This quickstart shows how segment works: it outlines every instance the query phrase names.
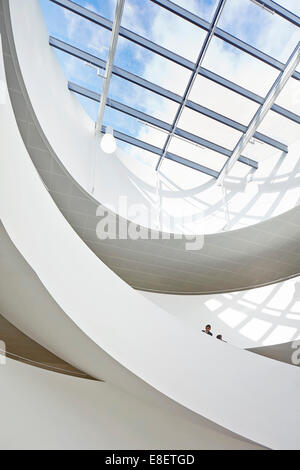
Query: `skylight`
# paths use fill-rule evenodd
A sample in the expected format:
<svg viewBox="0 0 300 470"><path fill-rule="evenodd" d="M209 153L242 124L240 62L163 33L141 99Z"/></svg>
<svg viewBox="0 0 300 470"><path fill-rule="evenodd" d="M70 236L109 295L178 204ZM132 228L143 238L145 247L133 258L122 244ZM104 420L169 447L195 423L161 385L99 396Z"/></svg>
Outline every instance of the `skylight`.
<svg viewBox="0 0 300 470"><path fill-rule="evenodd" d="M103 124L114 128L116 138L123 142L123 147L134 145L153 157L157 165L162 156L216 178L232 154L235 146L247 129L248 125L300 40L299 0L264 1L236 0L189 0L172 2L168 0L126 0L121 26ZM40 0L50 35L50 43L57 51L58 57L68 80L70 90L77 93L81 103L93 120L97 120L97 112L103 79L97 75L97 70L86 65L91 63L104 69L107 60L116 0ZM238 169L246 165L245 172L258 167L263 152L269 155L273 150L288 151L288 145L299 139L300 109L300 76L299 65L255 134L255 142L240 156ZM193 79L197 58L203 52L200 70ZM192 85L186 103L184 94L193 78ZM214 25L213 34L206 50L205 46ZM262 5L267 6L272 13L263 9ZM216 19L219 8L222 13Z"/></svg>

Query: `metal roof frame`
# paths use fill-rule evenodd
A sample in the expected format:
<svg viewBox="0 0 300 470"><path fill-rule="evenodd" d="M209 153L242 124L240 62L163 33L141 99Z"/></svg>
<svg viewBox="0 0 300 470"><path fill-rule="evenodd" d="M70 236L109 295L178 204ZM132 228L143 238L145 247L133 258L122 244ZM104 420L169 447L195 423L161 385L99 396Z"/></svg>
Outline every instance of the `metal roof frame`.
<svg viewBox="0 0 300 470"><path fill-rule="evenodd" d="M264 100L264 101L254 115L247 128L247 130L241 137L235 147L229 160L225 164L218 177L218 183L222 184L225 178L228 174L253 136L277 98L283 89L296 68L300 62L300 40L288 60L283 71L279 75L271 87Z"/></svg>
<svg viewBox="0 0 300 470"><path fill-rule="evenodd" d="M113 66L112 73L156 93L177 103L180 103L181 97L150 82L147 82L145 87L145 79L140 79L135 75ZM247 130L247 126L246 126L190 100L188 100L185 106L190 109L212 119L241 132L245 132ZM50 37L49 41L52 46L76 57L84 61L92 64L100 68L105 68L105 61L82 51L64 42L52 37ZM256 132L254 137L264 143L272 146L277 149L286 153L288 152L288 147L284 144L270 137L258 132ZM89 90L85 89L85 96L89 97ZM300 125L300 115L298 118L298 122ZM297 120L297 115L294 116Z"/></svg>
<svg viewBox="0 0 300 470"><path fill-rule="evenodd" d="M116 110L131 116L148 124L152 125L159 130L170 132L172 128L171 124L165 122L138 110L137 110L117 101L109 98L106 105ZM207 148L220 154L228 158L231 156L231 151L219 145L195 135L180 128L176 128L175 136L182 138L188 142ZM72 82L68 82L68 86L69 90L81 95L94 101L100 102L100 94L76 84ZM255 169L258 169L258 163L251 159L240 155L239 161ZM163 149L161 149L161 156L163 153Z"/></svg>
<svg viewBox="0 0 300 470"><path fill-rule="evenodd" d="M173 2L169 0L151 0L152 2L157 4L182 17L196 25L204 27L207 22L196 15L180 6ZM297 15L293 13L271 0L255 0L257 4L258 2L262 7L266 7L274 13L278 14L280 16L284 19L292 23L297 26L300 26L300 19Z"/></svg>
<svg viewBox="0 0 300 470"><path fill-rule="evenodd" d="M212 39L219 20L227 0L219 0L218 4L215 11L213 19L202 46L196 62L192 73L185 90L179 106L174 119L172 125L171 131L169 133L164 146L162 155L160 157L156 166L156 171L158 171L165 156L173 136L175 135L176 129L189 97L191 91L204 59L209 46Z"/></svg>
<svg viewBox="0 0 300 470"><path fill-rule="evenodd" d="M165 158L193 169L205 174L209 176L218 179L219 172L216 171L201 165L195 162L186 159L182 157L169 152L167 152ZM119 140L132 145L148 151L157 155L161 155L162 149L135 138L119 131L114 131L114 136ZM103 125L102 130L103 134L106 128Z"/></svg>
<svg viewBox="0 0 300 470"><path fill-rule="evenodd" d="M190 61L183 57L119 25L117 34L193 72L183 96L178 95L127 71L113 65L113 61L107 63L99 58L55 38L50 37L49 42L52 46L100 68L105 69L110 64L110 73L120 77L179 104L179 108L171 125L114 100L106 100L108 89L106 95L101 95L69 82L69 89L96 101L103 100L99 110L103 115L105 104L168 133L166 141L163 149L150 150L160 156L156 168L158 169L163 159L169 154L169 159L196 169L219 179L233 161L231 157L255 168L259 167L257 162L242 156L241 151L236 158L237 147L231 151L177 127L182 111L186 107L243 133L239 143L248 135L252 120L248 127L188 99L191 88L198 74L259 104L262 109L265 105L265 99L254 93L202 67L202 62L211 39L215 36L248 54L280 71L282 75L286 69L284 64L241 40L217 27L217 23L227 0L220 0L215 10L214 17L211 23L168 0L150 0L154 3L207 31L206 36L196 63ZM203 146L229 157L220 173L214 171L178 156L168 153L168 146L173 136L178 136L194 144ZM114 31L115 23L81 6L70 0L49 0L108 30ZM258 0L257 2L296 26L300 26L300 18L271 0ZM257 127L251 136L284 152L288 152L288 146L270 137L257 132ZM274 99L269 108L281 115L299 124L300 116L275 104ZM142 148L149 150L149 145L125 134L115 131L116 137L122 140ZM293 69L291 76L300 81L300 73ZM115 41L113 34L111 42ZM102 128L101 123L98 127Z"/></svg>
<svg viewBox="0 0 300 470"><path fill-rule="evenodd" d="M116 4L115 15L112 30L111 40L109 50L108 59L106 63L105 71L99 109L96 126L96 131L101 133L103 119L107 100L112 73L113 64L116 51L119 34L120 26L122 18L124 8L125 0L117 0L117 6Z"/></svg>
<svg viewBox="0 0 300 470"><path fill-rule="evenodd" d="M163 97L171 100L177 103L181 102L181 96L132 73L117 66L113 66L112 73L119 77L153 92ZM105 70L106 62L102 59L67 43L50 35L49 40L49 44L53 47L86 62L90 63ZM264 98L228 80L202 67L199 74L200 75L258 104L262 104L264 99ZM271 109L284 117L300 124L300 116L278 105L273 105ZM188 100L186 107L196 110L198 104Z"/></svg>
<svg viewBox="0 0 300 470"><path fill-rule="evenodd" d="M194 70L194 63L191 61L143 37L138 34L127 29L121 26L119 32L120 36L165 58L192 71ZM215 35L224 41L262 61L267 64L281 71L283 70L284 64L259 50L216 27ZM52 2L108 30L112 31L113 26L113 22L86 8L81 6L70 0L49 0ZM198 26L208 32L210 31L210 23L168 0L150 0L156 3ZM293 77L300 80L300 72L295 72Z"/></svg>

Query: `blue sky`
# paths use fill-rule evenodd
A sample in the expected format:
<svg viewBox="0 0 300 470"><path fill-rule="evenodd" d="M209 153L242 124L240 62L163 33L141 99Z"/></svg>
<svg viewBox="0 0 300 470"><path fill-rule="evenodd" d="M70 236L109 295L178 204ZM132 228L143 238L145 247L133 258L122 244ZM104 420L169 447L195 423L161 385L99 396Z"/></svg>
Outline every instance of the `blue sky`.
<svg viewBox="0 0 300 470"><path fill-rule="evenodd" d="M286 61L297 38L294 27L275 15L271 15L247 0L228 0L218 26L223 29L280 60ZM126 0L122 22L123 26L192 60L196 60L205 36L204 32L158 6L149 0ZM48 30L50 34L102 58L106 60L111 33L54 4L49 0L40 0ZM166 60L120 37L114 63L121 67L178 93L182 93L188 81L189 73ZM230 79L259 93L259 84L255 75L266 72L262 63L253 65L253 60L245 54L219 40L213 40L205 61L204 66L226 76ZM114 76L110 88L110 97L165 120L171 123L176 111L176 106L168 101ZM67 79L100 93L103 81L98 77L94 69L87 67L84 63L61 52L56 52ZM132 118L107 108L103 124L112 124L119 130L137 137L147 137L149 130ZM212 19L217 0L176 0L180 4L208 20ZM88 8L109 19L113 19L116 0L76 0L77 3ZM97 113L97 104L79 96L78 98L88 113L95 121ZM300 10L299 0L277 0L284 6ZM265 78L266 87L273 82L273 68ZM157 146L165 137L156 133ZM284 50L284 46L293 35L293 40ZM266 93L263 88L260 93Z"/></svg>

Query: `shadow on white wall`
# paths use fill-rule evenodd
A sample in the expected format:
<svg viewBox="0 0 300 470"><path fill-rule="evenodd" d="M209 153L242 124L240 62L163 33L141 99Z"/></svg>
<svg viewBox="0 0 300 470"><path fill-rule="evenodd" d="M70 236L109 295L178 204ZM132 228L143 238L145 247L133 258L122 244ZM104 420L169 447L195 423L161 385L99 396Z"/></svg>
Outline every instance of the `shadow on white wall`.
<svg viewBox="0 0 300 470"><path fill-rule="evenodd" d="M214 335L222 334L224 339L234 345L245 348L257 346L263 346L288 342L300 338L300 277L277 284L240 292L212 295L183 296L145 293L143 295L169 312L194 329L199 330L199 335L206 324L211 324Z"/></svg>

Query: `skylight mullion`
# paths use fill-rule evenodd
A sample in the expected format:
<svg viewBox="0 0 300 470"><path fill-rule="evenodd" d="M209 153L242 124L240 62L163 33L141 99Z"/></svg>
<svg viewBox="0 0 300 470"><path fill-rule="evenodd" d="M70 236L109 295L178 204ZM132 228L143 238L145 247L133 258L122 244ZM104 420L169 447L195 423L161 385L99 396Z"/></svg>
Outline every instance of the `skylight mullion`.
<svg viewBox="0 0 300 470"><path fill-rule="evenodd" d="M132 108L115 100L109 99L106 105L114 109L127 114L146 123L151 124L159 130L170 131L171 129L171 125L140 111ZM212 150L228 158L231 156L231 151L215 143L201 137L179 128L176 128L174 135L192 143ZM100 94L70 82L69 82L68 86L71 92L72 91L95 101L100 101ZM258 168L258 162L243 156L240 156L239 161L256 169Z"/></svg>
<svg viewBox="0 0 300 470"><path fill-rule="evenodd" d="M241 132L245 132L248 127L223 115L207 108L197 103L188 100L186 107L203 115ZM257 132L254 137L262 142L272 146L287 153L288 149L286 145L272 138L261 133Z"/></svg>
<svg viewBox="0 0 300 470"><path fill-rule="evenodd" d="M248 126L246 133L243 134L233 150L230 158L221 171L218 180L219 184L223 184L224 179L232 168L260 125L271 109L278 96L279 96L281 91L291 77L294 71L299 64L300 60L300 41L299 41L287 62L284 71L281 72L273 84L266 96L264 101L255 114Z"/></svg>
<svg viewBox="0 0 300 470"><path fill-rule="evenodd" d="M191 61L141 36L140 35L121 26L119 33L120 36L132 42L177 64L180 65L189 70L194 70L194 63ZM111 31L112 29L113 22L69 0L49 0L71 11L97 24L102 27Z"/></svg>
<svg viewBox="0 0 300 470"><path fill-rule="evenodd" d="M187 102L194 83L199 72L203 61L212 39L214 35L214 32L223 10L226 2L226 0L219 0L213 19L210 25L210 27L203 44L200 50L199 55L192 74L185 90L182 100L181 104L179 106L178 111L174 119L172 126L172 130L170 133L163 150L163 153L159 159L156 167L156 171L158 171L163 160L168 150L168 147L173 134L174 134L177 127L182 113Z"/></svg>
<svg viewBox="0 0 300 470"><path fill-rule="evenodd" d="M170 91L143 78L138 76L119 67L113 65L113 74L119 77L155 93L163 97L171 100L177 103L181 103L181 96ZM90 63L100 68L105 69L106 62L103 60L93 55L75 47L59 39L49 36L49 44L53 47L88 63ZM219 75L204 68L201 68L200 75L250 100L259 104L263 104L263 98L256 94L224 78ZM284 117L300 124L300 116L276 104L274 104L271 109ZM192 109L198 105L188 100L186 106Z"/></svg>
<svg viewBox="0 0 300 470"><path fill-rule="evenodd" d="M201 18L197 15L189 11L173 2L169 0L149 0L155 3L184 18L190 22L204 29L209 27L209 22ZM263 6L267 6L270 10L297 26L300 26L300 19L297 15L271 0L255 0Z"/></svg>
<svg viewBox="0 0 300 470"><path fill-rule="evenodd" d="M113 99L108 98L107 102L107 106L129 115L144 122L152 125L156 127L161 130L169 132L171 128L170 124L147 114L143 112L128 106ZM68 82L68 86L69 90L93 100L99 103L101 95L91 90L87 89L72 82Z"/></svg>
<svg viewBox="0 0 300 470"><path fill-rule="evenodd" d="M219 173L216 171L212 169L206 167L195 162L188 160L183 157L174 154L169 152L168 151L165 157L168 160L170 160L188 167L206 174L215 178L218 178Z"/></svg>
<svg viewBox="0 0 300 470"><path fill-rule="evenodd" d="M142 141L136 138L115 130L114 133L115 138L129 144L134 145L134 146L148 151L157 155L161 155L162 149ZM167 159L188 167L210 176L217 178L219 173L211 169L191 161L179 156L172 153L167 153L165 157ZM105 126L102 127L102 132L105 133Z"/></svg>
<svg viewBox="0 0 300 470"><path fill-rule="evenodd" d="M193 70L195 64L185 58L153 42L148 40L137 34L121 26L119 35L141 46L190 70ZM281 71L285 65L268 55L241 41L234 36L217 28L215 35L226 42L228 42L235 47L239 48L245 52L273 67ZM112 30L113 22L69 0L49 0L91 21L108 30ZM209 31L210 23L202 19L173 3L168 0L150 0L169 10L205 30ZM300 73L295 71L293 77L300 80ZM197 17L197 23L195 22Z"/></svg>
<svg viewBox="0 0 300 470"><path fill-rule="evenodd" d="M281 71L284 70L284 64L281 62L259 50L230 34L217 27L214 34L218 38L247 53L269 65ZM198 26L204 30L209 31L210 24L206 21L194 14L174 3L168 0L150 0L153 2L170 11L193 24ZM300 72L295 71L293 75L294 79L300 80ZM299 18L294 15L299 20Z"/></svg>
<svg viewBox="0 0 300 470"><path fill-rule="evenodd" d="M249 54L253 57L260 60L265 63L280 71L284 71L285 64L280 61L261 51L247 43L225 31L218 27L215 32L215 36L227 43L235 47L244 52ZM293 75L294 79L300 80L300 73L296 71Z"/></svg>
<svg viewBox="0 0 300 470"><path fill-rule="evenodd" d="M300 19L297 15L271 0L257 0L255 1L261 5L266 7L286 20L290 22L299 27L300 27Z"/></svg>
<svg viewBox="0 0 300 470"><path fill-rule="evenodd" d="M130 144L148 151L157 155L161 155L162 149L138 139L136 137L130 136L122 132L115 130L114 129L114 134L115 138L124 142ZM102 133L105 133L105 126L102 126Z"/></svg>

